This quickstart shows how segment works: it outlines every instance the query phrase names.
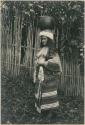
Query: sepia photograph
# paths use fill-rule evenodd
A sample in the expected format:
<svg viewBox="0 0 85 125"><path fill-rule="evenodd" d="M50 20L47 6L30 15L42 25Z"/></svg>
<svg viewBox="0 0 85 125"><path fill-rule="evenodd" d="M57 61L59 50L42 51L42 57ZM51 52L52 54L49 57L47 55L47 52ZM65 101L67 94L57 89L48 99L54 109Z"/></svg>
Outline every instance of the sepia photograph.
<svg viewBox="0 0 85 125"><path fill-rule="evenodd" d="M84 42L84 1L80 1L76 0L72 1L65 1L61 0L55 1L50 0L50 1L39 0L29 1L13 1L5 0L1 2L1 62L1 124L62 124L84 124L84 51L85 47Z"/></svg>

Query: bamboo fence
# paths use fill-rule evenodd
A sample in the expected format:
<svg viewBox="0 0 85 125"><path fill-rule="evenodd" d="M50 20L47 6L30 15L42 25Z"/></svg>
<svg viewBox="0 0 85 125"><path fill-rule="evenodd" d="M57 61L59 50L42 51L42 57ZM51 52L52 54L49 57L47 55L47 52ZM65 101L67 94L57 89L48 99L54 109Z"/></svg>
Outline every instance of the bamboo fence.
<svg viewBox="0 0 85 125"><path fill-rule="evenodd" d="M9 10L4 10L2 13L1 24L1 58L2 72L9 73L14 77L14 76L18 76L22 67L25 69L27 69L31 76L33 76L33 69L35 68L34 61L36 54L36 52L39 47L39 40L38 35L39 31L36 26L35 28L34 26L34 22L30 23L30 24L28 27L27 44L27 46L25 46L21 45L22 33L22 27L23 19L24 17L22 13L21 14L17 8L16 11L14 9L15 14L14 19L10 19L8 16L9 14ZM61 79L58 85L58 89L62 90L66 96L84 96L84 79L82 75L81 77L80 71L79 64L78 66L78 61L70 61L67 63L64 56L62 56L61 59L63 72L61 76ZM24 48L25 50L25 54L23 59L23 63L21 65L21 48ZM34 39L34 31L36 36ZM35 45L34 43L32 42L35 42ZM58 43L58 38L57 41ZM34 44L34 46L32 45ZM58 35L58 32L57 33Z"/></svg>

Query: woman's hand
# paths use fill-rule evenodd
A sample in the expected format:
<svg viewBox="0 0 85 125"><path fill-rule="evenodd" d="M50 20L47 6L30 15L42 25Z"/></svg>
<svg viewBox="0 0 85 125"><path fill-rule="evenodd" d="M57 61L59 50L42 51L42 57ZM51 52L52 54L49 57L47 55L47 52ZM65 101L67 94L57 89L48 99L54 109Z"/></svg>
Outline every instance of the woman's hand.
<svg viewBox="0 0 85 125"><path fill-rule="evenodd" d="M45 62L45 58L41 57L40 57L37 62L38 65L43 65Z"/></svg>
<svg viewBox="0 0 85 125"><path fill-rule="evenodd" d="M45 61L45 58L41 57L40 57L37 62L38 65L46 66L48 62L49 61Z"/></svg>

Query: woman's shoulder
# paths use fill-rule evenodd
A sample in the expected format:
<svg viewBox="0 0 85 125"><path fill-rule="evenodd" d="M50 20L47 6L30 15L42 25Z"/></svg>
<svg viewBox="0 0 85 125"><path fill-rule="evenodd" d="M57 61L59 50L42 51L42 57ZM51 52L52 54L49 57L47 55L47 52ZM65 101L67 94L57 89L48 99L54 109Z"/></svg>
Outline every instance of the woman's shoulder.
<svg viewBox="0 0 85 125"><path fill-rule="evenodd" d="M49 55L55 56L59 56L58 51L55 49L49 49Z"/></svg>

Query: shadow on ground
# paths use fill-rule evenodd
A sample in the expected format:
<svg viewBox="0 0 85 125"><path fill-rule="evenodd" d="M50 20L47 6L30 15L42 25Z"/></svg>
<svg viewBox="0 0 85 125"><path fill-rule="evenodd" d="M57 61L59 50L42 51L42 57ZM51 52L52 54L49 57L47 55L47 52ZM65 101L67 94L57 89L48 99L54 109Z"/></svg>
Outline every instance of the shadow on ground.
<svg viewBox="0 0 85 125"><path fill-rule="evenodd" d="M54 112L55 116L54 116L51 118L47 117L43 115L39 115L36 111L34 105L34 85L32 82L32 81L29 76L29 75L27 71L23 76L22 72L17 78L11 78L10 75L3 75L3 73L2 72L1 81L1 88L2 86L1 92L2 102L1 107L2 113L1 120L2 118L2 123L6 124L7 122L8 124L15 123L20 124L37 123L57 123L72 124L83 124L84 122L84 103L82 98L80 97L65 97L60 94L59 93L60 108L56 109Z"/></svg>

